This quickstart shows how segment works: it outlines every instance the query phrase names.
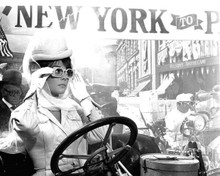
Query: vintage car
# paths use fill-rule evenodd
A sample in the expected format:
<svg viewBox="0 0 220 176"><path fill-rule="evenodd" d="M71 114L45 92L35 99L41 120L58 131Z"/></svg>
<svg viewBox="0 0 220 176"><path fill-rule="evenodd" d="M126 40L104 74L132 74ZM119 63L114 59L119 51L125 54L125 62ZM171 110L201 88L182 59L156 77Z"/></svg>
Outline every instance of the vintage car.
<svg viewBox="0 0 220 176"><path fill-rule="evenodd" d="M120 167L123 171L121 172L128 172L133 175L140 175L140 155L147 153L161 153L155 142L153 137L142 135L137 133L137 127L135 123L130 119L126 117L121 117L114 117L104 118L93 122L88 124L82 128L77 131L73 133L68 137L58 146L53 155L51 161L51 169L55 175L71 175L78 170L82 170L81 175L107 175L107 172L111 172L118 173L117 168ZM12 154L0 152L0 176L6 176L21 175L28 176L32 175L34 171L31 159L27 154L22 153L16 154ZM80 137L84 135L88 132L93 130L104 125L109 125L108 130L102 142L93 144L89 146L89 150L88 155L79 156L75 155L68 155L62 154L68 146ZM80 167L75 167L68 171L63 171L59 168L58 161L63 158L78 158L86 160L84 166ZM126 125L130 129L130 133L120 134L115 134L111 135L112 127L116 124L121 124Z"/></svg>
<svg viewBox="0 0 220 176"><path fill-rule="evenodd" d="M167 176L179 175L203 176L207 175L205 171L201 171L202 160L200 160L201 155L189 155L165 154L161 153L154 137L141 134L138 134L138 130L134 121L129 118L120 116L115 116L101 119L88 123L87 125L69 135L55 150L51 159L51 169L54 175L60 176L83 175L81 176L90 175L105 175L107 176L112 175L121 176L125 175L142 176L148 176L152 175L159 176L165 175ZM30 176L35 172L31 161L27 154L11 154L0 152L0 174L3 176L24 175ZM104 137L100 137L100 142L89 145L88 155L66 155L65 151L74 141L97 128L102 126L108 126L107 131ZM63 170L59 166L59 161L63 159L80 159L85 160L84 166L74 166L68 170ZM112 133L113 128L117 123L125 126L130 130L128 132L120 134Z"/></svg>
<svg viewBox="0 0 220 176"><path fill-rule="evenodd" d="M174 151L168 150L170 152L165 152L170 146L164 141L163 136L165 133L165 123L163 120L159 120L146 127L147 129L152 131L153 136L138 133L139 130L136 124L131 118L120 116L116 111L117 102L111 98L111 93L115 88L105 86L105 99L100 100L99 96L93 97L98 103L94 105L99 108L105 116L104 118L90 123L69 135L56 149L51 159L51 169L55 175L59 176L76 175L86 175L110 175L148 176L152 175L159 176L163 175L168 176L179 175L183 176L187 175L196 176L214 176L220 173L218 169L215 169L208 172L204 162L201 150L198 150L197 143L199 141L193 142L190 141L185 154L181 155L178 150ZM12 176L16 175L29 176L33 175L35 171L30 157L25 153L9 154L11 153L0 152L0 176ZM101 126L108 126L108 129L104 138L99 137L101 142L89 144L88 149L88 155L65 155L64 152L74 141ZM191 121L185 121L181 130L182 134L190 139L200 136L205 129L208 116L209 115L201 111L200 113L193 114L195 120ZM59 161L62 159L77 159L85 159L85 165L78 167L74 166L69 170L63 170L59 166ZM99 87L103 88L103 85L95 85L96 90L93 96L98 95L101 93L103 98L103 92L99 92ZM120 131L121 127L128 129L124 132Z"/></svg>

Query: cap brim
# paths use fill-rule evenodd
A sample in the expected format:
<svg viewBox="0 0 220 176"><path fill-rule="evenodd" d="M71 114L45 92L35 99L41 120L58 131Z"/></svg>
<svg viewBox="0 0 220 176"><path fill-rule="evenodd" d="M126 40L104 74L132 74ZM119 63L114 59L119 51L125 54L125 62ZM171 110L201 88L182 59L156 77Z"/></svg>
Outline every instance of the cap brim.
<svg viewBox="0 0 220 176"><path fill-rule="evenodd" d="M30 89L28 88L28 85L23 85L21 84L21 85L12 84L12 85L19 87L21 90L23 94L27 92L28 89ZM8 83L3 81L0 81L0 88L2 88L3 85ZM11 84L11 83L10 84Z"/></svg>
<svg viewBox="0 0 220 176"><path fill-rule="evenodd" d="M59 54L50 55L46 54L33 54L32 56L35 61L42 60L58 60L70 57L72 54L72 50L70 49L67 50Z"/></svg>

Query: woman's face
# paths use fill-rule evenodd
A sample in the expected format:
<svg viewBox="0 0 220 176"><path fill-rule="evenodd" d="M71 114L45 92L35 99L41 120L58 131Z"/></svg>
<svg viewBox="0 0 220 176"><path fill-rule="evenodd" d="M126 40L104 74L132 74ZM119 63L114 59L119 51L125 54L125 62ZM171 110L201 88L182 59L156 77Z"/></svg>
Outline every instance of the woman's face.
<svg viewBox="0 0 220 176"><path fill-rule="evenodd" d="M67 86L69 79L66 74L63 74L62 77L57 77L49 76L47 80L47 83L51 92L52 95L56 97L60 96L59 95L64 93L67 87ZM66 70L66 68L62 62L61 61L57 61L56 64L53 65L53 67L59 67L65 70Z"/></svg>

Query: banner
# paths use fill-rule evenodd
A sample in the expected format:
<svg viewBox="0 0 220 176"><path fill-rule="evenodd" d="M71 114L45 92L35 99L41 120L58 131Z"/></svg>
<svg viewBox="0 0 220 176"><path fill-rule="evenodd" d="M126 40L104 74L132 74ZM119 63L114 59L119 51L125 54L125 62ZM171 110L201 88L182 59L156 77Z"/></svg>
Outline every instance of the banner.
<svg viewBox="0 0 220 176"><path fill-rule="evenodd" d="M174 1L170 1L170 6L168 0L166 5L160 1L148 3L144 1L126 1L126 4L120 1L117 3L102 2L96 1L92 2L84 1L67 1L66 2L48 1L42 5L40 0L38 3L18 1L17 3L6 3L6 5L0 7L0 11L2 19L9 28L7 30L8 33L24 34L30 34L34 31L43 28L49 28L65 30L74 34L79 35L88 36L96 34L96 37L109 38L115 37L120 38L137 38L158 39L201 39L202 36L205 39L215 39L219 37L220 29L220 23L219 19L220 11L216 10L215 1L210 4L208 1L195 1L193 5L191 1L185 1L178 4Z"/></svg>

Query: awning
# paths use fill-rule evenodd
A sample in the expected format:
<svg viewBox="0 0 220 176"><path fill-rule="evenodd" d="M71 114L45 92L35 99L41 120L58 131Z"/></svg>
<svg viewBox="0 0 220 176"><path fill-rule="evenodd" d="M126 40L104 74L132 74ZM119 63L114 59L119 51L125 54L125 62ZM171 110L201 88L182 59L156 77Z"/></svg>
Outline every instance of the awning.
<svg viewBox="0 0 220 176"><path fill-rule="evenodd" d="M148 80L146 81L141 83L127 96L132 97L137 95L135 94L137 94L141 91L149 84L150 80Z"/></svg>
<svg viewBox="0 0 220 176"><path fill-rule="evenodd" d="M170 77L164 80L162 84L158 87L156 91L158 95L166 94L165 93L165 92L169 85L173 82L174 78L175 77L170 76L172 77Z"/></svg>

